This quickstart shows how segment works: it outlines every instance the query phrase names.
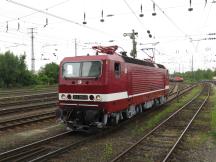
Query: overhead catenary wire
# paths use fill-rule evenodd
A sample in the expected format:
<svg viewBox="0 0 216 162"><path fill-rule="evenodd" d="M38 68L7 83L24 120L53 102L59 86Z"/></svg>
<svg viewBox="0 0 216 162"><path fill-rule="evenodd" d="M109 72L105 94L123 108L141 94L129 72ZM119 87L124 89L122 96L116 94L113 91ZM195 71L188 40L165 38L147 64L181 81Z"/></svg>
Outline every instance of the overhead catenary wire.
<svg viewBox="0 0 216 162"><path fill-rule="evenodd" d="M68 2L69 0L67 0L47 8L52 8L52 7L58 6L59 4L62 4ZM141 23L143 22L140 21L139 17L135 14L135 12L132 10L132 13L135 14L136 17L137 17L137 18ZM35 23L37 25L44 26L44 24L37 24ZM23 21L22 19L21 21L26 22L28 23L27 21ZM38 13L38 11L33 13ZM28 22L34 24L33 22ZM127 4L130 5L126 2ZM129 5L130 8L132 9ZM22 18L22 16L20 18ZM17 19L16 19L17 22ZM8 0L7 0L8 1ZM10 0L9 1L10 1ZM81 25L81 24L80 25Z"/></svg>
<svg viewBox="0 0 216 162"><path fill-rule="evenodd" d="M27 45L25 44L16 42L12 42L3 40L0 40L0 42L2 42L16 45Z"/></svg>
<svg viewBox="0 0 216 162"><path fill-rule="evenodd" d="M163 10L167 10L174 9L183 8L187 7L184 5L177 5L173 6L163 7ZM197 6L202 5L204 4L197 2L199 3L195 3L194 1L193 6Z"/></svg>
<svg viewBox="0 0 216 162"><path fill-rule="evenodd" d="M72 0L66 0L61 2L60 2L51 6L44 8L44 10L47 9L49 10L53 8L57 7L70 1ZM173 9L185 7L185 5L176 5L178 6L173 6L165 7L162 9ZM34 12L21 16L19 16L20 19L31 16L40 12L37 11L35 12ZM9 18L9 20L7 20L8 22L13 21L17 21L17 18L12 18L5 15L4 16L5 18ZM129 14L127 13L122 13L118 14L115 14L115 16L120 15L120 16L122 15ZM201 3L194 3L193 6L197 5L201 5ZM2 16L1 14L0 16ZM202 4L203 6L203 3ZM85 6L84 7L85 9Z"/></svg>
<svg viewBox="0 0 216 162"><path fill-rule="evenodd" d="M89 29L90 30L92 30L100 33L107 34L107 35L109 34L105 32L95 28L85 25L79 23L70 19L65 18L51 13L47 12L43 10L32 7L18 2L11 0L5 0L16 5L21 6L25 8L26 8L42 13L55 18L58 19L62 20L66 22L71 23L78 26Z"/></svg>
<svg viewBox="0 0 216 162"><path fill-rule="evenodd" d="M57 6L61 5L71 0L67 0L60 2L49 7L47 7L47 9L53 8L53 7L57 7ZM138 18L139 21L141 20L136 15L135 12L132 10L132 13L135 14L135 16ZM21 16L19 17L21 19L21 18L25 17L25 16ZM182 7L182 6L175 6L175 7ZM15 18L13 20L16 20L17 21L17 18L16 19ZM38 13L38 11L35 12L34 13ZM127 4L129 5L126 1ZM28 16L27 14L26 16ZM10 21L9 19L8 21ZM131 8L130 6L129 7ZM171 7L171 8L173 8ZM31 23L33 23L31 22ZM8 1L8 0L7 1ZM9 1L10 1L10 0Z"/></svg>
<svg viewBox="0 0 216 162"><path fill-rule="evenodd" d="M13 24L11 24L9 23L9 29L10 29L9 31L10 31ZM174 18L174 17L172 17L172 15L169 15L169 12L165 9L165 12L168 13L169 16L171 16L171 18ZM184 37L183 39L186 38L187 41L188 38L185 37L185 35L184 36L182 35L182 37ZM174 21L176 21L178 26L178 20L174 19ZM5 20L3 25L4 25L4 31L5 31ZM50 38L49 38L51 42L51 39L53 38L51 35ZM209 7L207 4L206 10ZM143 20L140 17L139 20ZM163 7L163 10L164 10L164 6L160 6ZM143 10L144 12L146 12L146 10ZM23 27L23 24L21 23L21 25ZM160 41L161 43L163 43L163 41ZM193 3L193 7L194 7L194 3ZM90 15L88 15L88 19ZM41 26L45 24L41 24ZM202 3L202 6L204 3ZM37 39L40 39L39 37ZM167 42L164 42L164 43L167 43ZM130 1L128 1L129 3ZM136 11L135 9L134 11ZM180 23L179 25L181 25ZM158 13L158 10L157 10ZM116 14L115 14L116 17ZM157 9L157 7L156 8ZM127 12L129 11L129 10ZM138 16L140 16L138 15ZM16 20L17 21L17 19ZM50 28L49 29L50 30ZM68 37L70 37L68 36ZM68 39L70 39L68 38ZM18 1L19 2L19 1ZM204 2L204 1L203 1ZM131 4L132 5L132 4ZM160 5L160 4L159 4ZM143 5L144 6L144 5ZM133 6L132 6L133 7ZM106 8L105 9L106 9ZM37 12L38 13L38 12ZM130 13L131 14L131 13ZM72 19L73 19L73 18ZM22 20L21 21L22 21ZM27 25L27 24L26 24ZM15 27L15 26L14 26ZM17 26L16 26L17 27ZM49 26L50 27L50 26ZM181 27L181 26L180 27ZM15 30L14 30L15 31ZM23 31L23 30L22 30ZM190 33L189 34L190 34ZM167 34L166 34L167 35ZM181 34L180 34L181 35ZM42 35L41 35L42 36ZM190 35L191 36L191 35ZM160 37L161 38L161 37Z"/></svg>
<svg viewBox="0 0 216 162"><path fill-rule="evenodd" d="M71 42L69 43L71 47L72 47L75 41L73 39L72 41L70 37L67 38L63 37L57 37L40 35L38 32L36 39L39 46L40 46L39 44L43 45L44 44L48 42L53 43L53 41L60 46L65 45L65 43ZM7 38L11 38L11 40L15 38L19 39L18 38L18 36L13 35L16 33L14 29L14 32L9 31L8 33L4 33L3 37ZM17 45L17 44L21 45L26 44L26 45L30 43L26 43L20 42L21 43L16 42L12 42L0 40L0 41L5 43ZM77 45L80 46L86 46L85 42L87 41L81 40L77 40ZM89 45L93 44L97 44L97 42L93 42L95 43L90 43ZM20 34L24 34L25 32L20 31ZM27 39L27 36L26 37Z"/></svg>
<svg viewBox="0 0 216 162"><path fill-rule="evenodd" d="M210 7L205 20L204 20L203 24L201 28L203 28L207 23L211 10L213 3L211 3ZM194 48L195 52L197 52L199 44L201 40L200 40L198 41L197 42L195 46L194 46L192 42L192 44ZM203 29L200 29L200 33L201 31Z"/></svg>
<svg viewBox="0 0 216 162"><path fill-rule="evenodd" d="M131 12L136 18L141 25L146 29L144 30L147 30L144 25L140 19L136 14L129 4L126 0L123 0L126 5Z"/></svg>
<svg viewBox="0 0 216 162"><path fill-rule="evenodd" d="M37 33L36 40L37 38L37 43L39 43L43 44L45 42L53 42L51 41L60 42L66 42L70 41L72 42L70 43L74 43L74 41L71 41L71 36L70 38L69 36L67 37L56 36L50 35L40 35L40 33ZM18 32L20 33L17 33L15 27L14 30L9 30L6 34L3 30L1 34L1 30L0 32L1 36L7 38L15 39L19 39L19 37L24 36L26 36L24 35L28 32L23 30L23 29ZM80 41L84 42L85 41L79 40ZM27 39L27 36L26 37Z"/></svg>
<svg viewBox="0 0 216 162"><path fill-rule="evenodd" d="M150 0L151 2L155 4L155 6L160 10L158 11L162 11L161 12L173 25L182 33L186 36L187 36L189 35L185 32L172 20L165 12L154 0Z"/></svg>
<svg viewBox="0 0 216 162"><path fill-rule="evenodd" d="M72 1L70 0L65 0L63 1L58 3L46 8L47 9L51 9L59 6L69 1ZM20 18L18 19L22 19L33 15L39 13L38 11L34 12L18 17ZM7 17L10 18L8 21L9 22L13 21L17 21L17 18L13 18Z"/></svg>
<svg viewBox="0 0 216 162"><path fill-rule="evenodd" d="M26 20L24 20L21 18L19 17L15 19L12 18L10 20L7 20L7 21L2 21L2 22L0 22L0 24L5 24L5 22L7 22L10 23L14 21L16 21L19 22L21 28L21 22L22 22L22 25L24 23L24 24L31 24L39 27L39 26L43 26L44 24L41 23L41 24L30 21L26 21ZM22 26L23 26L23 25Z"/></svg>

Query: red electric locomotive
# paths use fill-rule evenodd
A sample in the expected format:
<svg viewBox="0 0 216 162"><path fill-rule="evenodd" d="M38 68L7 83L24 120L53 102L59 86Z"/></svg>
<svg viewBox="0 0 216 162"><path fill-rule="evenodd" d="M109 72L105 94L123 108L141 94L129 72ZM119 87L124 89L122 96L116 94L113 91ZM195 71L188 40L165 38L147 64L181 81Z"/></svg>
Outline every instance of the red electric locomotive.
<svg viewBox="0 0 216 162"><path fill-rule="evenodd" d="M169 81L172 82L183 82L184 81L183 77L176 76L174 77L169 78Z"/></svg>
<svg viewBox="0 0 216 162"><path fill-rule="evenodd" d="M125 118L129 118L142 111L151 107L155 104L160 104L165 102L168 94L169 88L168 70L162 65L147 61L144 61L128 57L124 54L120 55L115 52L119 46L110 46L106 47L98 46L93 47L96 51L96 55L92 56L81 56L64 58L60 64L59 81L59 110L60 119L63 120L67 127L73 130L87 130L91 127L103 128L107 125L117 124L121 120Z"/></svg>

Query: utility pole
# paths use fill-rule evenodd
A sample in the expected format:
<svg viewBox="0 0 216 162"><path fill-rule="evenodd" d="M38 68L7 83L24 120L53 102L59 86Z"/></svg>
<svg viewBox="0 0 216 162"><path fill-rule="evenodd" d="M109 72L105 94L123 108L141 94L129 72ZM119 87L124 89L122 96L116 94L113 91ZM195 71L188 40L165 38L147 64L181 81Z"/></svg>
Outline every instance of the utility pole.
<svg viewBox="0 0 216 162"><path fill-rule="evenodd" d="M181 70L180 69L180 62L179 65L179 74Z"/></svg>
<svg viewBox="0 0 216 162"><path fill-rule="evenodd" d="M137 43L135 39L135 36L139 35L138 34L138 32L135 32L133 28L132 33L125 33L122 35L126 37L127 36L131 37L129 38L132 39L132 46L133 44L132 49L130 55L134 58L136 58L137 54L137 52L136 47Z"/></svg>
<svg viewBox="0 0 216 162"><path fill-rule="evenodd" d="M75 56L77 56L77 39L75 37Z"/></svg>
<svg viewBox="0 0 216 162"><path fill-rule="evenodd" d="M31 40L31 69L32 73L35 73L35 62L34 49L34 28L30 28Z"/></svg>

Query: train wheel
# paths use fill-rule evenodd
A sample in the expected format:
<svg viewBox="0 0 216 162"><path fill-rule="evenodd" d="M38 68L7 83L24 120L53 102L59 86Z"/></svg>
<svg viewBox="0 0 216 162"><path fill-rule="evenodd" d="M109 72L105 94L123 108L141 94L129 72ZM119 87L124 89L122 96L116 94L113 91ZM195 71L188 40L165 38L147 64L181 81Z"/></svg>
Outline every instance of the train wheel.
<svg viewBox="0 0 216 162"><path fill-rule="evenodd" d="M111 123L109 124L113 125L117 125L119 122L119 121L116 117L112 117L111 119Z"/></svg>
<svg viewBox="0 0 216 162"><path fill-rule="evenodd" d="M122 113L123 119L128 119L128 114L127 110L123 112Z"/></svg>
<svg viewBox="0 0 216 162"><path fill-rule="evenodd" d="M115 118L114 124L117 125L119 123L120 115L118 112L114 118Z"/></svg>
<svg viewBox="0 0 216 162"><path fill-rule="evenodd" d="M126 119L127 119L131 118L131 114L128 108L127 110L126 110L121 114L123 114L123 118Z"/></svg>
<svg viewBox="0 0 216 162"><path fill-rule="evenodd" d="M108 120L109 125L117 125L119 122L120 118L120 114L119 113L115 113L115 115L111 116L110 117Z"/></svg>

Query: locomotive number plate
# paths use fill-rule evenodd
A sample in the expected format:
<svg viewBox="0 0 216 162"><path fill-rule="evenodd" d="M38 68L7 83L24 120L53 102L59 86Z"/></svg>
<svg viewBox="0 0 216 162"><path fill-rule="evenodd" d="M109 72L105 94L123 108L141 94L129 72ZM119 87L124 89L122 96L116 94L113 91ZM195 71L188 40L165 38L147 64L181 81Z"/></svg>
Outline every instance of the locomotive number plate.
<svg viewBox="0 0 216 162"><path fill-rule="evenodd" d="M88 96L86 95L73 95L73 99L82 100L88 100Z"/></svg>

